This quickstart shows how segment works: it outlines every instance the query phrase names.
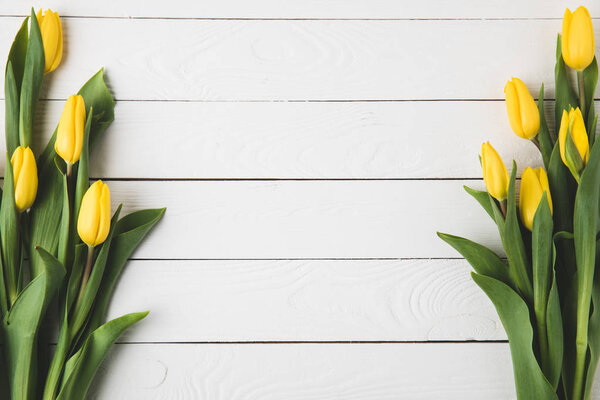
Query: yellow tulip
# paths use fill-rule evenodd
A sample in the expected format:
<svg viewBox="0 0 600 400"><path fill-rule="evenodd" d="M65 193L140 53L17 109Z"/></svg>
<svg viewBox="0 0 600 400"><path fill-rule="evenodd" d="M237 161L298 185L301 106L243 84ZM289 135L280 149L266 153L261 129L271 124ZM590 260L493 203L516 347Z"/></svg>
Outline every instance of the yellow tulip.
<svg viewBox="0 0 600 400"><path fill-rule="evenodd" d="M78 233L83 242L92 247L96 246L102 243L106 240L110 229L111 215L110 189L100 179L89 187L83 197L79 214L77 226Z"/></svg>
<svg viewBox="0 0 600 400"><path fill-rule="evenodd" d="M15 204L18 211L22 212L30 208L33 204L36 198L38 183L37 168L34 154L29 147L25 148L19 145L15 150L12 156L11 161L13 172Z"/></svg>
<svg viewBox="0 0 600 400"><path fill-rule="evenodd" d="M84 134L86 119L86 114L84 100L81 95L71 95L68 99L66 103L58 125L55 146L56 153L68 163L73 164L79 160L83 143Z"/></svg>
<svg viewBox="0 0 600 400"><path fill-rule="evenodd" d="M63 47L63 38L61 21L58 14L49 9L43 14L41 8L37 14L37 18L42 38L45 58L45 73L48 73L56 69L59 65L62 59Z"/></svg>
<svg viewBox="0 0 600 400"><path fill-rule="evenodd" d="M521 220L527 229L532 230L534 217L544 192L546 192L547 198L551 213L553 209L549 186L548 178L545 170L541 168L535 169L529 167L524 170L522 175L521 182L519 205Z"/></svg>
<svg viewBox="0 0 600 400"><path fill-rule="evenodd" d="M591 17L586 7L580 6L573 13L567 8L564 15L562 27L562 55L565 62L569 67L578 71L584 70L593 60L595 51L594 34Z"/></svg>
<svg viewBox="0 0 600 400"><path fill-rule="evenodd" d="M525 85L520 79L513 77L512 81L508 81L505 86L505 92L506 106L510 124L513 131L519 136L525 139L532 140L537 134L540 127L540 118L538 108L533 98Z"/></svg>
<svg viewBox="0 0 600 400"><path fill-rule="evenodd" d="M560 154L564 164L569 166L566 157L566 144L567 134L570 128L570 135L580 155L584 165L587 164L589 156L589 143L582 114L579 108L574 109L572 107L569 112L563 109L559 133L559 144Z"/></svg>
<svg viewBox="0 0 600 400"><path fill-rule="evenodd" d="M499 201L503 201L507 198L507 194L509 182L509 174L502 160L494 148L488 142L482 144L482 151L481 158L484 180L488 193Z"/></svg>

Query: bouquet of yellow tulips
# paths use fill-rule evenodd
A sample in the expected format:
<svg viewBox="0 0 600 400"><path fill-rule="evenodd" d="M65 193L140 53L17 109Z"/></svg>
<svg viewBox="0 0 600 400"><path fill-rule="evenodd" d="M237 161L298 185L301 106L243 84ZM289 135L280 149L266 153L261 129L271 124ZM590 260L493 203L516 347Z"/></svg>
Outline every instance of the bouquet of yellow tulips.
<svg viewBox="0 0 600 400"><path fill-rule="evenodd" d="M111 294L120 273L135 248L163 215L164 209L142 210L119 219L120 206L111 218L110 188L100 180L90 185L89 160L94 144L114 118L114 101L104 82L102 69L75 94L69 97L56 130L47 146L37 157L31 148L34 131L34 119L43 79L60 65L63 49L62 27L59 16L50 10L36 14L32 11L31 16L25 19L15 38L9 53L5 74L5 131L7 158L0 208L0 302L2 349L5 363L0 367L0 397L16 400L44 399L83 400L95 373L110 347L124 330L146 316L147 312L129 314L105 323L105 316ZM51 304L58 304L57 322L60 334L53 355L49 354L47 310Z"/></svg>
<svg viewBox="0 0 600 400"><path fill-rule="evenodd" d="M498 154L489 143L483 143L480 159L487 191L480 191L465 187L466 191L476 199L497 225L506 256L506 261L487 248L470 240L442 233L437 234L464 256L474 269L472 277L494 304L508 336L512 358L518 399L590 399L593 380L600 354L600 145L595 145L597 115L594 110L594 94L598 78L598 68L594 52L594 34L590 15L583 6L574 11L566 10L563 21L562 34L558 36L555 72L555 120L557 132L549 130L544 113L544 93L542 84L537 105L523 82L515 77L505 85L506 105L511 128L521 138L532 141L540 151L544 168L526 168L522 173L519 200L516 196L516 165L514 161L510 175Z"/></svg>

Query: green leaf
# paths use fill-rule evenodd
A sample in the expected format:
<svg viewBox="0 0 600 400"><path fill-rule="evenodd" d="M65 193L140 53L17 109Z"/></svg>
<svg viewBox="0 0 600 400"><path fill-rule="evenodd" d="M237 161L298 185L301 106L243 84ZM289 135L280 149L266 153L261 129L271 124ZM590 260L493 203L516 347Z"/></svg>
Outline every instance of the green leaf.
<svg viewBox="0 0 600 400"><path fill-rule="evenodd" d="M5 87L5 130L6 148L9 155L12 155L19 144L19 96L17 84L13 70L12 63L9 61L6 68Z"/></svg>
<svg viewBox="0 0 600 400"><path fill-rule="evenodd" d="M478 274L496 279L510 286L514 285L513 284L509 274L508 266L496 254L486 247L464 238L456 236L438 232L439 237L459 252L470 264Z"/></svg>
<svg viewBox="0 0 600 400"><path fill-rule="evenodd" d="M17 87L17 93L20 93L24 69L29 37L28 28L29 17L26 17L20 27L11 46L8 58L8 63L12 64L13 71Z"/></svg>
<svg viewBox="0 0 600 400"><path fill-rule="evenodd" d="M574 190L575 182L561 158L559 146L557 143L553 150L547 172L553 205L553 211L554 223L557 231L573 232L573 211L572 207L574 199Z"/></svg>
<svg viewBox="0 0 600 400"><path fill-rule="evenodd" d="M103 244L95 261L90 275L82 296L79 305L75 307L73 318L69 328L71 332L71 337L75 337L80 331L88 317L96 299L96 295L100 286L106 265L112 240L119 215L122 206L120 204L112 219L110 230L108 236Z"/></svg>
<svg viewBox="0 0 600 400"><path fill-rule="evenodd" d="M558 133L560 125L563 110L569 110L571 106L575 108L579 105L576 94L573 88L569 83L567 71L562 55L561 40L561 36L559 33L557 40L557 44L555 72L555 91L556 95L555 112L555 127Z"/></svg>
<svg viewBox="0 0 600 400"><path fill-rule="evenodd" d="M584 398L591 398L590 394L592 389L592 386L600 357L600 274L595 274L593 283L592 298L593 310L590 317L589 324L589 342L590 358L587 372ZM596 265L600 265L600 241L597 241L596 248Z"/></svg>
<svg viewBox="0 0 600 400"><path fill-rule="evenodd" d="M553 224L552 217L547 197L547 192L544 192L534 216L532 234L532 258L534 305L534 312L536 321L537 341L540 351L542 369L549 380L555 389L558 383L558 376L554 382L555 364L550 361L549 337L547 322L547 315L551 285L553 281L552 263L553 235Z"/></svg>
<svg viewBox="0 0 600 400"><path fill-rule="evenodd" d="M55 163L61 177L63 196L61 218L59 231L58 254L58 260L62 263L65 268L69 268L70 263L68 262L71 236L71 211L69 195L69 185L66 173L63 169L64 165L64 161L57 156L55 159Z"/></svg>
<svg viewBox="0 0 600 400"><path fill-rule="evenodd" d="M513 278L517 285L519 291L528 304L532 304L533 298L533 290L531 280L531 269L523 240L518 218L517 214L515 188L516 174L517 167L514 160L509 184L507 202L507 211L503 233L501 234L503 246L508 259L509 267L512 273Z"/></svg>
<svg viewBox="0 0 600 400"><path fill-rule="evenodd" d="M582 175L575 199L574 212L574 242L578 276L577 295L577 361L574 381L575 387L573 391L576 396L582 395L583 388L578 387L583 384L588 347L588 327L594 277L596 254L596 223L599 211L598 206L600 199L600 187L598 183L600 179L600 146L593 146L588 163Z"/></svg>
<svg viewBox="0 0 600 400"><path fill-rule="evenodd" d="M30 22L30 33L25 60L22 85L20 93L20 110L19 115L20 121L19 128L20 126L19 136L21 145L26 147L31 146L34 120L37 104L44 75L45 65L44 51L42 39L37 19L34 11L32 7Z"/></svg>
<svg viewBox="0 0 600 400"><path fill-rule="evenodd" d="M585 99L586 110L582 110L584 121L586 121L586 126L589 130L591 122L595 119L594 103L594 95L596 87L598 80L598 67L596 58L595 56L591 63L583 72L584 81ZM593 144L593 135L590 135L591 140Z"/></svg>
<svg viewBox="0 0 600 400"><path fill-rule="evenodd" d="M565 393L569 394L568 399L573 388L576 353L575 345L576 331L577 285L577 274L575 268L575 259L573 241L573 235L571 232L559 231L554 234L553 240L555 244L555 266L554 270L556 278L555 282L559 293L560 307L562 322L564 341L562 376L561 382ZM550 321L551 311L549 307L548 314L548 321ZM549 326L549 333L553 333L552 332Z"/></svg>
<svg viewBox="0 0 600 400"><path fill-rule="evenodd" d="M91 130L91 126L93 118L93 107L90 107L87 115L82 148L77 170L77 177L74 197L73 216L74 214L73 223L74 244L78 239L75 227L79 216L79 212L84 194L85 194L89 187L89 139Z"/></svg>
<svg viewBox="0 0 600 400"><path fill-rule="evenodd" d="M517 395L518 399L558 399L553 388L540 369L533 350L533 329L531 324L529 310L524 300L513 290L505 284L493 278L473 273L472 277L475 282L488 296L494 305L505 329L508 337L511 351Z"/></svg>
<svg viewBox="0 0 600 400"><path fill-rule="evenodd" d="M556 276L554 272L552 284L549 295L546 320L547 326L549 357L548 363L544 371L547 378L556 391L560 378L563 365L564 344L563 325L561 313L561 307Z"/></svg>
<svg viewBox="0 0 600 400"><path fill-rule="evenodd" d="M540 90L538 104L538 108L540 119L540 128L538 132L537 138L539 145L545 168L547 169L549 164L553 148L554 142L549 132L545 116L544 109L544 86L542 83Z"/></svg>
<svg viewBox="0 0 600 400"><path fill-rule="evenodd" d="M590 115L591 121L588 121L588 137L590 145L590 149L593 144L594 144L596 136L597 121L598 117L595 113L594 109L592 109L589 115Z"/></svg>
<svg viewBox="0 0 600 400"><path fill-rule="evenodd" d="M83 274L86 261L87 245L81 243L75 247L75 254L70 275L65 298L65 310L70 310L76 300L79 290Z"/></svg>
<svg viewBox="0 0 600 400"><path fill-rule="evenodd" d="M42 248L37 249L44 264L44 270L24 288L15 302L12 308L4 320L4 333L6 357L8 365L9 378L13 399L27 399L34 398L35 384L37 368L37 338L41 324L49 304L58 290L65 276L65 271L61 263Z"/></svg>
<svg viewBox="0 0 600 400"><path fill-rule="evenodd" d="M106 85L104 80L103 69L101 69L80 89L79 93L84 99L86 109L86 113L90 114L90 108L94 109L89 141L89 147L92 148L100 134L105 131L114 119L114 100Z"/></svg>
<svg viewBox="0 0 600 400"><path fill-rule="evenodd" d="M19 278L21 266L21 257L20 250L18 214L15 206L14 185L12 166L10 161L10 157L7 154L6 161L4 187L2 201L0 208L0 239L2 250L2 258L5 275L6 290L8 297L8 309L14 303L20 290L19 283Z"/></svg>
<svg viewBox="0 0 600 400"><path fill-rule="evenodd" d="M60 175L53 166L55 156L54 145L56 138L56 130L38 161L39 181L36 205L31 211L31 238L32 246L38 245L44 247L52 254L56 254L58 243L58 234L62 209L62 189L60 179ZM78 92L83 96L87 111L93 107L94 115L90 129L90 138L98 137L107 127L114 118L114 102L103 79L103 70L99 70ZM31 260L32 276L36 276L41 269L41 261L37 255L31 254Z"/></svg>
<svg viewBox="0 0 600 400"><path fill-rule="evenodd" d="M111 296L117 281L127 261L135 249L141 242L153 227L155 226L165 213L165 208L161 209L152 209L137 211L127 215L117 223L116 230L112 242L106 269L89 325L88 330L94 330L103 323Z"/></svg>
<svg viewBox="0 0 600 400"><path fill-rule="evenodd" d="M141 312L139 313L132 313L113 320L103 325L92 332L81 348L67 363L65 367L64 383L56 400L84 400L86 394L97 370L111 346L122 333L126 329L146 316L149 312Z"/></svg>
<svg viewBox="0 0 600 400"><path fill-rule="evenodd" d="M494 212L493 208L497 207L494 201L490 202L490 197L487 191L482 191L471 188L467 186L463 186L464 190L474 198L475 198L482 207L491 218L495 220Z"/></svg>
<svg viewBox="0 0 600 400"><path fill-rule="evenodd" d="M577 182L579 182L581 174L585 166L582 158L572 138L571 133L572 123L570 123L568 129L566 136L565 145L565 157L567 165L573 176Z"/></svg>

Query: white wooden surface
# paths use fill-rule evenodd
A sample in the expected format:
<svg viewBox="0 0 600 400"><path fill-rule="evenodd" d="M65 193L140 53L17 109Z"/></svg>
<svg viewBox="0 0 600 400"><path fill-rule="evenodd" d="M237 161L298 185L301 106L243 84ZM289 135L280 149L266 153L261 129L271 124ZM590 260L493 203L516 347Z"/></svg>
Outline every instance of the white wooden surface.
<svg viewBox="0 0 600 400"><path fill-rule="evenodd" d="M511 134L502 100L504 83L513 75L521 77L536 94L544 81L547 99L553 97L554 47L564 8L578 5L557 0L524 2L344 0L205 0L111 0L99 1L35 0L36 7L53 8L64 16L65 59L43 91L43 101L37 121L39 149L58 121L63 100L103 65L117 101L116 120L100 143L92 163L92 175L108 180L114 203L125 202L125 211L167 205L167 214L124 271L109 311L111 317L127 312L151 309L149 317L122 337L102 369L89 398L94 399L310 400L475 399L514 399L510 356L504 331L488 298L470 281L468 264L434 235L439 230L474 238L501 253L494 226L462 188L462 184L483 188L477 156L482 142L489 139L508 163L513 157L522 168L541 164L533 146ZM32 3L18 0L0 4L0 55L6 55L13 35ZM594 18L600 18L599 2L584 0Z"/></svg>

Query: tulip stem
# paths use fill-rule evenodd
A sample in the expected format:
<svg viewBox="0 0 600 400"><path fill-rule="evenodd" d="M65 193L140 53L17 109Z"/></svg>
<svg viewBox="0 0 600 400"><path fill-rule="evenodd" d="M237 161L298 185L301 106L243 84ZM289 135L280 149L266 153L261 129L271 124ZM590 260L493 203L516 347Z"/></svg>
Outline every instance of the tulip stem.
<svg viewBox="0 0 600 400"><path fill-rule="evenodd" d="M82 299L90 274L92 266L94 250L94 247L88 245L88 250L87 259L81 284L77 302L75 308L77 310Z"/></svg>
<svg viewBox="0 0 600 400"><path fill-rule="evenodd" d="M507 210L507 201L505 200L503 200L499 202L501 211L504 217L506 218Z"/></svg>
<svg viewBox="0 0 600 400"><path fill-rule="evenodd" d="M67 163L67 168L66 175L68 180L70 178L72 174L72 170L73 164L68 162Z"/></svg>
<svg viewBox="0 0 600 400"><path fill-rule="evenodd" d="M579 94L580 105L580 109L585 119L586 116L586 111L585 90L585 84L584 80L583 71L577 71L578 84Z"/></svg>

